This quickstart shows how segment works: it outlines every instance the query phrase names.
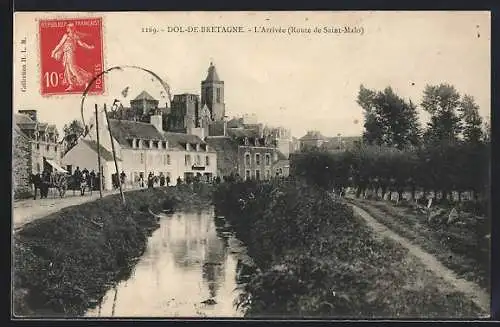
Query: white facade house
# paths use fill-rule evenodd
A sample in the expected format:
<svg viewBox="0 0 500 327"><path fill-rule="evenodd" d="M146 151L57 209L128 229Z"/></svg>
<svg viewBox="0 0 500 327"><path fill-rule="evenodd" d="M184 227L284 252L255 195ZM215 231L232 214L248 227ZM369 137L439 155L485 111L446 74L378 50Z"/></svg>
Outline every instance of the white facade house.
<svg viewBox="0 0 500 327"><path fill-rule="evenodd" d="M62 159L63 168L65 168L68 172L73 173L77 167L81 170L80 171L86 168L89 172L93 170L97 174L98 170L97 142L89 137L80 139L78 143L70 150L66 153ZM101 161L101 172L103 176L103 188L106 190L112 190L112 181L111 177L116 171L112 153L101 145L100 149ZM117 158L117 162L119 170L122 169L122 162L121 158Z"/></svg>
<svg viewBox="0 0 500 327"><path fill-rule="evenodd" d="M125 187L138 187L141 175L146 183L149 173L158 176L162 173L170 178L171 185L175 185L178 177L184 180L188 177L193 177L198 174L210 178L215 176L217 169L216 164L217 160L215 151L210 148L202 139L195 135L179 133L163 132L161 115L152 115L149 123L126 120L109 119L114 142L120 173L124 172L126 176ZM63 157L63 164L83 168L97 167L97 144L92 143L97 137L94 129L88 134L91 140L83 140ZM99 123L99 135L101 147L101 161L104 168L104 189L111 189L111 175L116 172L114 165L108 127L102 114Z"/></svg>

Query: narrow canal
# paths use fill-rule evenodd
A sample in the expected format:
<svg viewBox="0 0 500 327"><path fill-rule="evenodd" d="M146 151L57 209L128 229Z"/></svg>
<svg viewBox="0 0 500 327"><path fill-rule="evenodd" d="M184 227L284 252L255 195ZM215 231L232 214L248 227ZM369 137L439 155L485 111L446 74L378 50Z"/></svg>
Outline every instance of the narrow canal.
<svg viewBox="0 0 500 327"><path fill-rule="evenodd" d="M172 215L165 215L160 218L160 226L148 240L147 250L137 264L130 278L108 291L102 302L98 307L87 312L86 316L91 317L240 317L245 313L236 308L235 301L239 294L237 288L238 271L242 269L242 262L248 262L244 247L233 235L224 219L216 218L212 209L194 213L179 212Z"/></svg>

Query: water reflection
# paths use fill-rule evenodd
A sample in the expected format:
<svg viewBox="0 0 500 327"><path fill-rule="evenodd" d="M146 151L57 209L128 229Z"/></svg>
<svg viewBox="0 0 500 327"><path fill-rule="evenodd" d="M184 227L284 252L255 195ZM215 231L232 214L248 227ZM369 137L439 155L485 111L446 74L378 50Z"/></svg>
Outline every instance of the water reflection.
<svg viewBox="0 0 500 327"><path fill-rule="evenodd" d="M233 303L237 296L236 287L238 254L228 248L227 232L225 237L216 229L213 211L205 211L197 213L177 213L172 216L165 216L160 221L160 228L153 233L148 242L147 250L135 268L131 278L108 292L100 306L88 312L86 316L116 316L121 317L140 316L182 317L202 316L232 317L243 316L242 312L237 311Z"/></svg>

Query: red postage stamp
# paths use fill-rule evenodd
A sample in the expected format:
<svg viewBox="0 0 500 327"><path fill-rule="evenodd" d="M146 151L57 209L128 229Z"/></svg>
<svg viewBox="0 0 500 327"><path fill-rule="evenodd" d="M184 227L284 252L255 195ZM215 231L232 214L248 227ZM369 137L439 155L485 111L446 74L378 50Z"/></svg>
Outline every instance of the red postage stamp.
<svg viewBox="0 0 500 327"><path fill-rule="evenodd" d="M101 76L94 80L103 70L103 57L102 18L76 18L72 19L60 19L40 20L39 22L41 95L81 94L90 84L89 94L102 94L104 90L104 80Z"/></svg>

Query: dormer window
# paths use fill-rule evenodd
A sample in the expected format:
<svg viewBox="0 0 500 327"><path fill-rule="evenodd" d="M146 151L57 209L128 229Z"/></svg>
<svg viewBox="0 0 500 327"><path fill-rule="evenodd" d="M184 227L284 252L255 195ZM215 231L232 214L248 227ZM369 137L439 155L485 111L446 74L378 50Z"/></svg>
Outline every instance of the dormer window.
<svg viewBox="0 0 500 327"><path fill-rule="evenodd" d="M245 137L244 140L244 145L249 145L249 141L248 137Z"/></svg>
<svg viewBox="0 0 500 327"><path fill-rule="evenodd" d="M167 142L165 141L162 142L162 147L163 149L167 149Z"/></svg>
<svg viewBox="0 0 500 327"><path fill-rule="evenodd" d="M128 139L128 143L130 147L134 148L135 146L135 144L134 139Z"/></svg>
<svg viewBox="0 0 500 327"><path fill-rule="evenodd" d="M257 148L259 145L259 139L257 138L256 137L254 143Z"/></svg>
<svg viewBox="0 0 500 327"><path fill-rule="evenodd" d="M156 149L160 148L159 147L159 141L153 141L153 147Z"/></svg>
<svg viewBox="0 0 500 327"><path fill-rule="evenodd" d="M135 139L135 148L140 148L140 144L141 146L140 141L139 139Z"/></svg>

